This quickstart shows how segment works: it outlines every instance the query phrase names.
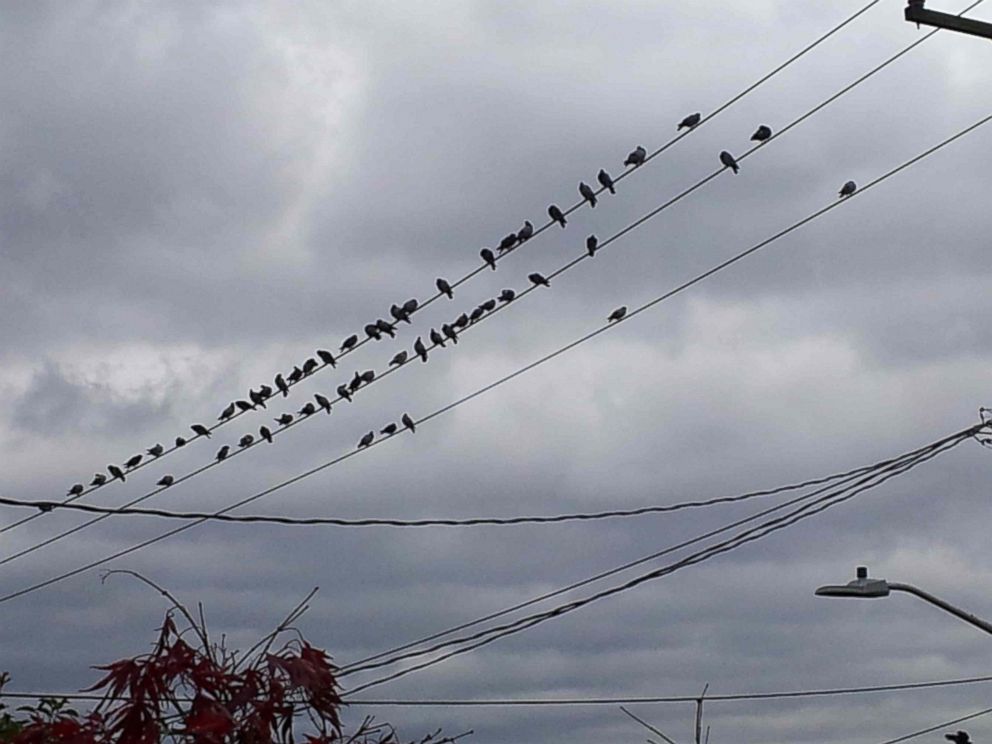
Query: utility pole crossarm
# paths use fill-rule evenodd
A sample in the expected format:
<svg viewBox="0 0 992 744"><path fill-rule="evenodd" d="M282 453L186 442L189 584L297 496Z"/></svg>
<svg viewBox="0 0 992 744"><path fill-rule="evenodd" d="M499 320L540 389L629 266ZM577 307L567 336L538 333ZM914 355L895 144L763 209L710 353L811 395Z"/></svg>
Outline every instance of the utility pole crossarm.
<svg viewBox="0 0 992 744"><path fill-rule="evenodd" d="M952 14L924 9L924 0L910 0L905 10L905 19L911 22L941 28L985 38L992 39L992 23L975 20Z"/></svg>

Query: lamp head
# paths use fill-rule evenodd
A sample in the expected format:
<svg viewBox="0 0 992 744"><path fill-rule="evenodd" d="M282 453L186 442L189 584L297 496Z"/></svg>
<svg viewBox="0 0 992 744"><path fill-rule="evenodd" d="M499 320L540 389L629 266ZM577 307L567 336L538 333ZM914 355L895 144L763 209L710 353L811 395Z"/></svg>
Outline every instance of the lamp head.
<svg viewBox="0 0 992 744"><path fill-rule="evenodd" d="M816 596L859 598L875 598L888 596L890 592L890 587L884 579L872 579L868 577L867 567L859 566L856 575L856 579L844 585L827 585L817 588L815 592Z"/></svg>

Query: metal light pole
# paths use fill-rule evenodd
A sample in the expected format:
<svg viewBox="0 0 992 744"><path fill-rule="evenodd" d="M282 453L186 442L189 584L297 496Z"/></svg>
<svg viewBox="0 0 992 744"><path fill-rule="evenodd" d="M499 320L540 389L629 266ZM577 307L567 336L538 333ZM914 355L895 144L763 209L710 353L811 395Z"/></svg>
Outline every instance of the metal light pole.
<svg viewBox="0 0 992 744"><path fill-rule="evenodd" d="M844 585L828 585L819 587L815 592L816 596L862 598L873 598L886 597L893 591L900 591L912 594L935 606L992 635L992 624L965 611L929 593L909 584L869 578L867 567L859 566L856 573L856 579Z"/></svg>
<svg viewBox="0 0 992 744"><path fill-rule="evenodd" d="M983 22L947 13L924 9L925 0L908 0L908 4L905 10L905 19L918 25L922 24L986 38L992 39L992 23Z"/></svg>

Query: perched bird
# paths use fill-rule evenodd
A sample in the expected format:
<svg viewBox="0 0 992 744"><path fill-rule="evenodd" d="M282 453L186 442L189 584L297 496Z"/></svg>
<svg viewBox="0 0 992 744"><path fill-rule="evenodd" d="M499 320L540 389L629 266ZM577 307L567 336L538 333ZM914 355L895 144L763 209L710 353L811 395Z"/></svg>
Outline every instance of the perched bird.
<svg viewBox="0 0 992 744"><path fill-rule="evenodd" d="M239 409L243 412L254 410L254 406L250 402L243 400L236 400L235 403Z"/></svg>
<svg viewBox="0 0 992 744"><path fill-rule="evenodd" d="M265 401L272 397L273 393L273 389L269 386L264 384L259 387L259 393Z"/></svg>
<svg viewBox="0 0 992 744"><path fill-rule="evenodd" d="M376 321L376 325L379 331L391 338L395 338L396 333L392 324L387 321L383 319L379 319Z"/></svg>
<svg viewBox="0 0 992 744"><path fill-rule="evenodd" d="M625 316L627 312L627 306L621 306L613 311L608 318L608 322L616 322L622 320Z"/></svg>
<svg viewBox="0 0 992 744"><path fill-rule="evenodd" d="M445 295L450 299L453 299L453 290L451 286L448 281L443 278L436 278L436 286L439 292Z"/></svg>
<svg viewBox="0 0 992 744"><path fill-rule="evenodd" d="M124 464L125 469L132 469L138 466L141 461L143 456L141 454L137 454L129 458Z"/></svg>
<svg viewBox="0 0 992 744"><path fill-rule="evenodd" d="M257 392L253 390L249 390L249 398L254 406L265 408L265 401L267 396L261 391Z"/></svg>
<svg viewBox="0 0 992 744"><path fill-rule="evenodd" d="M405 311L403 307L393 304L390 308L390 313L397 322L404 321L410 324L409 314Z"/></svg>
<svg viewBox="0 0 992 744"><path fill-rule="evenodd" d="M490 312L494 310L496 306L496 300L492 298L480 304L479 308L480 307L486 312Z"/></svg>
<svg viewBox="0 0 992 744"><path fill-rule="evenodd" d="M107 481L107 476L101 473L97 473L94 477L90 484L92 486L100 486L104 485Z"/></svg>
<svg viewBox="0 0 992 744"><path fill-rule="evenodd" d="M177 437L175 440L175 447L179 448L180 447L184 447L187 442L186 438L181 437Z"/></svg>
<svg viewBox="0 0 992 744"><path fill-rule="evenodd" d="M611 194L615 194L614 182L608 173L602 168L597 175L597 179L601 185L609 190Z"/></svg>
<svg viewBox="0 0 992 744"><path fill-rule="evenodd" d="M331 404L329 399L325 396L317 392L314 396L315 399L320 408L328 414L332 413L331 412Z"/></svg>
<svg viewBox="0 0 992 744"><path fill-rule="evenodd" d="M234 415L236 408L235 403L232 402L224 409L218 417L218 420L222 421L226 420L230 418Z"/></svg>
<svg viewBox="0 0 992 744"><path fill-rule="evenodd" d="M367 324L364 328L366 335L376 341L381 340L382 336L377 324Z"/></svg>
<svg viewBox="0 0 992 744"><path fill-rule="evenodd" d="M542 274L535 272L528 276L529 280L535 285L539 285L547 287L550 287L550 283Z"/></svg>
<svg viewBox="0 0 992 744"><path fill-rule="evenodd" d="M517 234L517 238L520 243L524 242L532 237L534 233L534 226L530 221L526 220Z"/></svg>
<svg viewBox="0 0 992 744"><path fill-rule="evenodd" d="M598 244L598 238L594 235L590 235L586 241L586 246L587 252L590 257L594 256L599 247Z"/></svg>
<svg viewBox="0 0 992 744"><path fill-rule="evenodd" d="M203 436L207 438L211 438L211 432L204 426L200 424L193 424L190 428L199 436Z"/></svg>
<svg viewBox="0 0 992 744"><path fill-rule="evenodd" d="M228 455L231 448L227 445L223 445L217 453L215 457L216 461L220 462L224 460Z"/></svg>
<svg viewBox="0 0 992 744"><path fill-rule="evenodd" d="M772 130L767 125L760 125L751 137L751 141L763 142L769 139L772 135Z"/></svg>
<svg viewBox="0 0 992 744"><path fill-rule="evenodd" d="M417 310L419 306L419 301L415 298L411 298L405 302L403 306L403 311L408 315L413 313Z"/></svg>
<svg viewBox="0 0 992 744"><path fill-rule="evenodd" d="M408 413L404 413L401 418L401 422L403 423L404 427L408 429L412 432L415 432L416 426L414 420L410 417Z"/></svg>
<svg viewBox="0 0 992 744"><path fill-rule="evenodd" d="M447 324L442 324L441 329L443 334L448 338L456 345L458 343L457 338L457 333L451 325Z"/></svg>
<svg viewBox="0 0 992 744"><path fill-rule="evenodd" d="M80 483L76 483L68 490L67 495L78 495L82 494L84 490L84 486Z"/></svg>
<svg viewBox="0 0 992 744"><path fill-rule="evenodd" d="M567 221L563 212L557 205L553 204L548 207L548 213L551 219L559 224L562 228L566 228Z"/></svg>
<svg viewBox="0 0 992 744"><path fill-rule="evenodd" d="M244 448L250 446L254 441L254 436L250 434L245 434L239 441L239 447Z"/></svg>
<svg viewBox="0 0 992 744"><path fill-rule="evenodd" d="M273 439L272 434L269 428L264 425L260 427L259 432L260 436L268 443L273 443Z"/></svg>
<svg viewBox="0 0 992 744"><path fill-rule="evenodd" d="M339 398L344 399L350 402L352 401L352 399L348 385L342 384L337 387L336 392L338 394Z"/></svg>
<svg viewBox="0 0 992 744"><path fill-rule="evenodd" d="M303 416L309 416L316 412L316 405L312 402L308 402L298 411L298 415Z"/></svg>
<svg viewBox="0 0 992 744"><path fill-rule="evenodd" d="M499 301L504 302L509 302L516 298L515 291L511 289L503 289L498 297Z"/></svg>
<svg viewBox="0 0 992 744"><path fill-rule="evenodd" d="M312 358L308 358L303 364L302 369L305 376L309 376L311 374L317 369L319 365L317 361Z"/></svg>
<svg viewBox="0 0 992 744"><path fill-rule="evenodd" d="M157 483L158 486L167 487L171 486L174 482L174 477L171 475L164 475Z"/></svg>
<svg viewBox="0 0 992 744"><path fill-rule="evenodd" d="M589 185L584 182L580 182L579 187L579 191L581 196L590 203L590 206L594 208L596 206L597 200L594 190Z"/></svg>
<svg viewBox="0 0 992 744"><path fill-rule="evenodd" d="M343 341L340 347L340 351L347 351L355 347L359 340L357 335L351 335Z"/></svg>
<svg viewBox="0 0 992 744"><path fill-rule="evenodd" d="M391 423L380 430L380 434L387 435L391 436L397 432L398 426L396 423Z"/></svg>
<svg viewBox="0 0 992 744"><path fill-rule="evenodd" d="M467 326L469 322L468 316L466 313L462 313L453 323L454 327L463 328Z"/></svg>
<svg viewBox="0 0 992 744"><path fill-rule="evenodd" d="M697 112L685 117L680 123L677 128L679 130L686 128L691 129L698 125L701 120L701 113Z"/></svg>
<svg viewBox="0 0 992 744"><path fill-rule="evenodd" d="M945 734L945 739L953 742L956 744L971 744L970 736L966 731L960 730L952 734Z"/></svg>
<svg viewBox="0 0 992 744"><path fill-rule="evenodd" d="M719 156L720 160L724 166L732 169L735 174L737 174L739 170L739 166L733 156L727 151L721 151Z"/></svg>
<svg viewBox="0 0 992 744"><path fill-rule="evenodd" d="M444 348L445 346L444 336L432 327L429 333L429 338L432 344L436 346Z"/></svg>
<svg viewBox="0 0 992 744"><path fill-rule="evenodd" d="M408 356L408 352L406 350L402 350L395 355L390 361L388 366L400 366L404 364L407 360Z"/></svg>
<svg viewBox="0 0 992 744"><path fill-rule="evenodd" d="M425 363L428 361L428 357L427 350L423 342L421 337L418 336L414 344L414 350L421 359L421 361Z"/></svg>
<svg viewBox="0 0 992 744"><path fill-rule="evenodd" d="M370 369L365 371L361 373L360 377L363 383L367 384L372 382L375 378L375 371Z"/></svg>
<svg viewBox="0 0 992 744"><path fill-rule="evenodd" d="M366 434L359 440L358 447L359 449L370 446L374 439L374 431L371 431Z"/></svg>
<svg viewBox="0 0 992 744"><path fill-rule="evenodd" d="M288 413L284 413L274 420L275 422L283 426L290 424L293 420L293 416Z"/></svg>
<svg viewBox="0 0 992 744"><path fill-rule="evenodd" d="M485 314L485 310L480 306L472 311L469 316L469 320L470 324L476 322Z"/></svg>
<svg viewBox="0 0 992 744"><path fill-rule="evenodd" d="M157 457L161 456L164 451L163 444L157 443L146 450L147 454Z"/></svg>
<svg viewBox="0 0 992 744"><path fill-rule="evenodd" d="M498 245L497 250L501 253L514 248L518 241L517 233L510 233L504 237Z"/></svg>
<svg viewBox="0 0 992 744"><path fill-rule="evenodd" d="M283 377L281 373L276 375L274 382L278 390L282 393L283 397L287 397L288 395L289 389L288 385Z"/></svg>
<svg viewBox="0 0 992 744"><path fill-rule="evenodd" d="M856 191L857 187L856 183L853 181L847 181L842 187L839 193L839 197L843 198L852 194Z"/></svg>
<svg viewBox="0 0 992 744"><path fill-rule="evenodd" d="M484 261L492 270L496 270L496 266L495 257L492 251L488 248L484 248L480 250L480 255Z"/></svg>
<svg viewBox="0 0 992 744"><path fill-rule="evenodd" d="M302 379L304 375L303 371L297 364L286 378L289 383L295 383Z"/></svg>
<svg viewBox="0 0 992 744"><path fill-rule="evenodd" d="M111 475L113 479L119 479L123 482L127 482L125 476L122 470L117 466L112 464L107 466L107 470Z"/></svg>
<svg viewBox="0 0 992 744"><path fill-rule="evenodd" d="M623 164L626 166L632 166L637 167L643 164L646 160L647 152L643 146L639 146L629 154Z"/></svg>
<svg viewBox="0 0 992 744"><path fill-rule="evenodd" d="M332 368L336 366L336 360L330 351L321 349L316 351L317 355L325 365L330 365Z"/></svg>

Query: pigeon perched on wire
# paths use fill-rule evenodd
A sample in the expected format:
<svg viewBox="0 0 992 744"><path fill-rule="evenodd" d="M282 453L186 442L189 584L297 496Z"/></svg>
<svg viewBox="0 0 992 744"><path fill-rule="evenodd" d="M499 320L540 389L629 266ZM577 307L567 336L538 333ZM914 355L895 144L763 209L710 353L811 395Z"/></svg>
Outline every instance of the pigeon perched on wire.
<svg viewBox="0 0 992 744"><path fill-rule="evenodd" d="M375 436L374 431L371 431L366 434L359 440L358 447L359 449L367 447L371 445L373 441Z"/></svg>
<svg viewBox="0 0 992 744"><path fill-rule="evenodd" d="M450 299L453 299L453 290L449 282L443 278L436 278L436 286L439 292L445 295Z"/></svg>
<svg viewBox="0 0 992 744"><path fill-rule="evenodd" d="M445 346L444 336L432 327L429 332L429 338L432 344L435 346L444 348Z"/></svg>
<svg viewBox="0 0 992 744"><path fill-rule="evenodd" d="M510 302L515 299L516 295L514 289L503 289L500 293L498 297L499 301L505 303Z"/></svg>
<svg viewBox="0 0 992 744"><path fill-rule="evenodd" d="M90 484L92 486L96 486L98 487L104 485L107 481L107 476L101 473L97 473L94 477Z"/></svg>
<svg viewBox="0 0 992 744"><path fill-rule="evenodd" d="M273 389L269 386L264 384L260 386L259 391L260 395L267 401L273 394Z"/></svg>
<svg viewBox="0 0 992 744"><path fill-rule="evenodd" d="M458 342L457 337L457 333L453 327L448 324L442 324L441 329L443 334L448 338L455 344L459 343Z"/></svg>
<svg viewBox="0 0 992 744"><path fill-rule="evenodd" d="M190 428L199 436L203 436L207 438L211 438L211 432L206 427L201 424L193 424Z"/></svg>
<svg viewBox="0 0 992 744"><path fill-rule="evenodd" d="M727 151L721 151L719 157L722 164L726 167L731 169L736 175L739 170L739 166L732 154Z"/></svg>
<svg viewBox="0 0 992 744"><path fill-rule="evenodd" d="M610 193L615 195L615 191L613 179L611 177L604 169L601 169L597 175L597 179L604 188L608 189Z"/></svg>
<svg viewBox="0 0 992 744"><path fill-rule="evenodd" d="M548 214L553 221L559 224L562 228L566 228L567 221L563 212L557 205L553 204L548 207Z"/></svg>
<svg viewBox="0 0 992 744"><path fill-rule="evenodd" d="M377 329L382 333L389 336L391 338L395 338L396 334L393 325L383 319L378 319L376 322Z"/></svg>
<svg viewBox="0 0 992 744"><path fill-rule="evenodd" d="M215 457L216 461L220 462L224 460L228 456L230 449L229 445L224 445L217 453Z"/></svg>
<svg viewBox="0 0 992 744"><path fill-rule="evenodd" d="M687 116L678 124L677 131L686 128L691 130L699 124L701 120L701 113L697 112Z"/></svg>
<svg viewBox="0 0 992 744"><path fill-rule="evenodd" d="M587 252L590 257L594 256L599 247L598 242L598 238L594 235L590 235L586 241L586 246Z"/></svg>
<svg viewBox="0 0 992 744"><path fill-rule="evenodd" d="M589 202L591 207L595 207L597 203L597 199L594 191L591 186L590 186L584 182L580 182L579 189L580 194L585 200Z"/></svg>
<svg viewBox="0 0 992 744"><path fill-rule="evenodd" d="M626 316L627 310L627 306L621 306L613 311L608 318L608 322L617 322L621 320Z"/></svg>
<svg viewBox="0 0 992 744"><path fill-rule="evenodd" d="M365 371L361 373L360 377L362 382L366 384L371 383L375 378L375 371L370 369Z"/></svg>
<svg viewBox="0 0 992 744"><path fill-rule="evenodd" d="M319 393L315 393L314 397L319 407L323 410L328 414L332 413L331 412L331 404L329 399L325 396Z"/></svg>
<svg viewBox="0 0 992 744"><path fill-rule="evenodd" d="M124 464L125 469L132 469L136 467L140 464L143 457L141 454L137 454L129 458Z"/></svg>
<svg viewBox="0 0 992 744"><path fill-rule="evenodd" d="M185 446L187 442L186 438L181 437L177 437L175 440L175 447L177 448Z"/></svg>
<svg viewBox="0 0 992 744"><path fill-rule="evenodd" d="M286 378L287 382L294 384L299 381L304 377L303 370L298 366L294 366L293 370L288 374Z"/></svg>
<svg viewBox="0 0 992 744"><path fill-rule="evenodd" d="M317 369L319 365L317 361L311 357L306 360L302 365L302 369L305 376L309 376Z"/></svg>
<svg viewBox="0 0 992 744"><path fill-rule="evenodd" d="M244 400L236 400L235 403L237 407L241 412L245 412L253 410L256 407L249 402Z"/></svg>
<svg viewBox="0 0 992 744"><path fill-rule="evenodd" d="M965 731L959 730L952 734L945 734L945 739L954 742L954 744L971 744L970 735Z"/></svg>
<svg viewBox="0 0 992 744"><path fill-rule="evenodd" d="M113 479L119 479L123 482L127 482L125 476L122 469L115 465L111 464L107 466L108 473L109 472Z"/></svg>
<svg viewBox="0 0 992 744"><path fill-rule="evenodd" d="M68 489L67 495L73 495L73 496L82 494L84 490L84 487L82 483L76 483Z"/></svg>
<svg viewBox="0 0 992 744"><path fill-rule="evenodd" d="M218 420L223 421L229 419L234 415L236 408L235 404L236 403L232 402L224 409L218 417Z"/></svg>
<svg viewBox="0 0 992 744"><path fill-rule="evenodd" d="M496 306L496 300L491 298L481 303L479 307L483 309L486 312L490 312L494 310Z"/></svg>
<svg viewBox="0 0 992 744"><path fill-rule="evenodd" d="M411 298L404 303L402 307L404 313L408 316L413 313L417 310L419 306L419 301L415 298Z"/></svg>
<svg viewBox="0 0 992 744"><path fill-rule="evenodd" d="M330 351L320 349L316 351L317 355L325 365L330 365L332 368L336 367L336 360Z"/></svg>
<svg viewBox="0 0 992 744"><path fill-rule="evenodd" d="M267 397L262 391L257 392L253 390L249 390L249 398L253 405L262 408L266 408L265 401Z"/></svg>
<svg viewBox="0 0 992 744"><path fill-rule="evenodd" d="M277 389L282 393L283 397L287 397L289 392L289 387L282 374L281 373L276 375L274 379L274 383Z"/></svg>
<svg viewBox="0 0 992 744"><path fill-rule="evenodd" d="M294 417L290 413L285 413L273 420L277 423L283 426L288 425L293 422Z"/></svg>
<svg viewBox="0 0 992 744"><path fill-rule="evenodd" d="M340 351L349 351L357 345L359 339L357 334L348 337L343 341L340 347Z"/></svg>
<svg viewBox="0 0 992 744"><path fill-rule="evenodd" d="M478 321L485 314L485 310L480 306L478 306L470 313L469 318L469 323L474 323Z"/></svg>
<svg viewBox="0 0 992 744"><path fill-rule="evenodd" d="M391 436L391 435L395 434L398 429L398 425L395 423L390 423L380 430L380 434Z"/></svg>
<svg viewBox="0 0 992 744"><path fill-rule="evenodd" d="M147 454L157 458L163 454L164 448L162 444L157 443L146 450Z"/></svg>
<svg viewBox="0 0 992 744"><path fill-rule="evenodd" d="M524 224L517 234L517 239L521 244L532 237L534 233L534 225L529 221L525 220Z"/></svg>
<svg viewBox="0 0 992 744"><path fill-rule="evenodd" d="M273 437L271 431L268 427L263 425L259 428L259 433L262 438L271 445L273 442Z"/></svg>
<svg viewBox="0 0 992 744"><path fill-rule="evenodd" d="M541 274L536 272L530 274L528 278L535 286L539 285L547 287L550 287L550 281Z"/></svg>
<svg viewBox="0 0 992 744"><path fill-rule="evenodd" d="M314 414L316 411L316 405L312 402L308 402L298 411L298 415L305 417Z"/></svg>
<svg viewBox="0 0 992 744"><path fill-rule="evenodd" d="M388 366L400 366L404 364L407 360L408 356L408 352L405 350L403 350L394 355L394 357L390 361Z"/></svg>
<svg viewBox="0 0 992 744"><path fill-rule="evenodd" d="M466 327L468 325L469 321L468 315L466 313L462 313L454 322L453 324L455 327L462 328Z"/></svg>
<svg viewBox="0 0 992 744"><path fill-rule="evenodd" d="M484 261L492 270L496 270L496 264L495 257L491 249L487 248L483 248L480 252L480 255Z"/></svg>
<svg viewBox="0 0 992 744"><path fill-rule="evenodd" d="M377 341L381 340L382 336L381 332L377 324L368 324L364 326L364 331L368 337L372 339Z"/></svg>
<svg viewBox="0 0 992 744"><path fill-rule="evenodd" d="M409 324L411 323L408 312L404 308L404 307L393 304L390 308L390 313L397 322L403 321Z"/></svg>
<svg viewBox="0 0 992 744"><path fill-rule="evenodd" d="M404 413L401 418L401 421L406 429L410 430L413 434L416 430L416 426L414 421L408 413Z"/></svg>
<svg viewBox="0 0 992 744"><path fill-rule="evenodd" d="M853 181L847 181L842 187L839 193L839 197L841 198L849 196L854 193L857 189L857 184Z"/></svg>
<svg viewBox="0 0 992 744"><path fill-rule="evenodd" d="M628 155L624 162L624 166L631 166L638 167L646 161L647 152L643 146L639 146Z"/></svg>
<svg viewBox="0 0 992 744"><path fill-rule="evenodd" d="M243 448L248 447L254 442L254 436L251 434L245 434L239 441L239 447Z"/></svg>
<svg viewBox="0 0 992 744"><path fill-rule="evenodd" d="M772 135L772 130L767 125L760 125L750 138L751 141L763 142L769 139Z"/></svg>
<svg viewBox="0 0 992 744"><path fill-rule="evenodd" d="M518 241L517 233L510 233L504 237L498 245L497 250L501 253L513 249L516 245Z"/></svg>
<svg viewBox="0 0 992 744"><path fill-rule="evenodd" d="M348 385L342 384L337 387L336 392L339 398L352 402L352 397Z"/></svg>
<svg viewBox="0 0 992 744"><path fill-rule="evenodd" d="M348 384L348 389L353 392L359 389L363 382L362 378L360 373L356 372L353 378Z"/></svg>
<svg viewBox="0 0 992 744"><path fill-rule="evenodd" d="M155 484L162 487L168 487L173 484L175 479L172 475L165 475Z"/></svg>

